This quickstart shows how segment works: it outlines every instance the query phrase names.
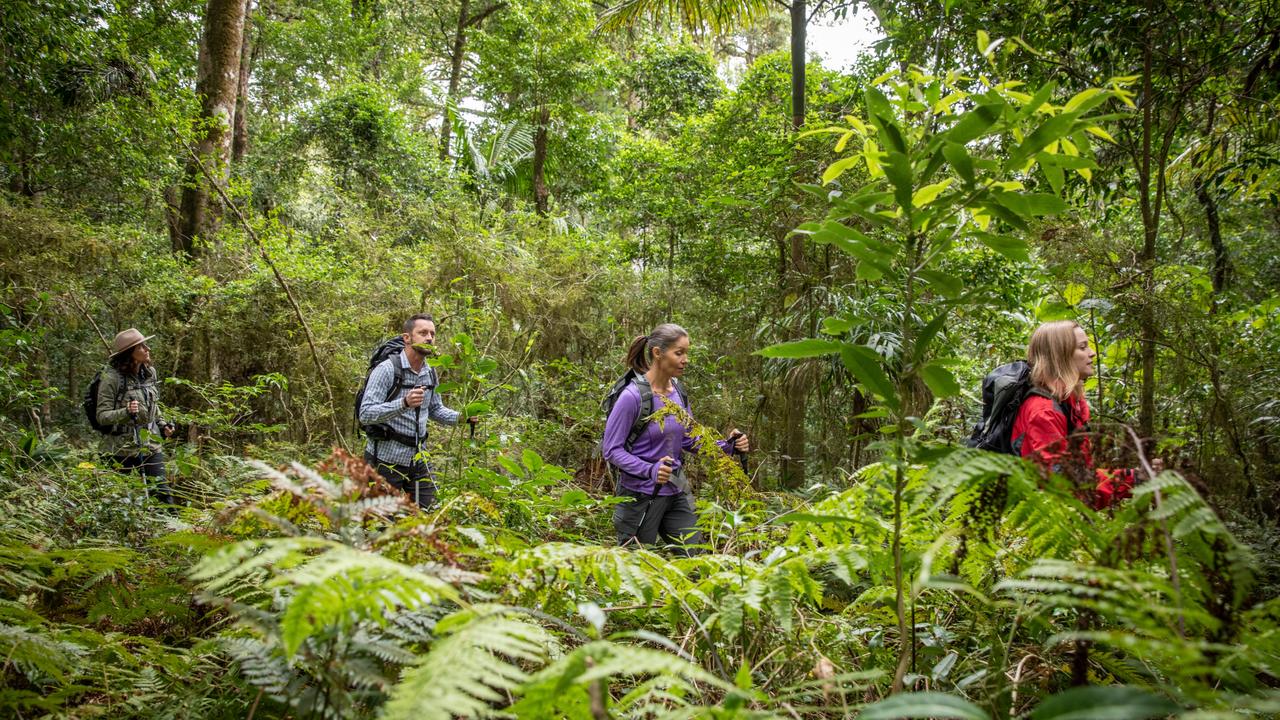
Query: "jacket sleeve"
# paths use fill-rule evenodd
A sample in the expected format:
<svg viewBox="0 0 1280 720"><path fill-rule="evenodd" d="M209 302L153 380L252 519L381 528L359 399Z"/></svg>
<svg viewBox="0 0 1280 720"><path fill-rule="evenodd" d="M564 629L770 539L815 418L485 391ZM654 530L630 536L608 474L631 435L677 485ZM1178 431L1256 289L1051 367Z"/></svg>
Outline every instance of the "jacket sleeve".
<svg viewBox="0 0 1280 720"><path fill-rule="evenodd" d="M629 475L648 478L656 481L658 464L640 458L632 454L624 447L629 433L639 414L639 398L633 391L625 390L619 397L607 418L602 447L604 457L610 463Z"/></svg>
<svg viewBox="0 0 1280 720"><path fill-rule="evenodd" d="M461 413L445 406L440 396L434 389L429 393L428 410L428 415L430 419L442 424L449 425L456 425L460 419ZM438 376L434 380L438 385ZM434 377L435 372L433 367L432 372Z"/></svg>
<svg viewBox="0 0 1280 720"><path fill-rule="evenodd" d="M1098 480L1094 500L1094 509L1100 509L1108 507L1123 499L1130 497L1132 488L1135 484L1134 469L1096 469L1096 476Z"/></svg>
<svg viewBox="0 0 1280 720"><path fill-rule="evenodd" d="M103 371L99 384L96 406L96 412L97 420L100 425L109 426L126 424L129 419L126 405L116 407L116 397L120 392L121 385L124 381L118 372L109 369Z"/></svg>
<svg viewBox="0 0 1280 720"><path fill-rule="evenodd" d="M361 423L367 425L381 424L410 410L404 403L403 397L398 395L384 402L383 400L394 383L394 371L392 365L397 360L393 357L379 365L371 372L360 407L359 418Z"/></svg>

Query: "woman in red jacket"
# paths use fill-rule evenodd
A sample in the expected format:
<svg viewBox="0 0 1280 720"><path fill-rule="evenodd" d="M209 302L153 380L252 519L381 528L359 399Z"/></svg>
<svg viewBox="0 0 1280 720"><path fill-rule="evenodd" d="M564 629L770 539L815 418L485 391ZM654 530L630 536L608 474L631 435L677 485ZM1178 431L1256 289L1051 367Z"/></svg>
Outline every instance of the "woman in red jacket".
<svg viewBox="0 0 1280 720"><path fill-rule="evenodd" d="M1012 432L1012 446L1022 457L1031 458L1047 470L1065 475L1079 488L1093 487L1092 497L1085 498L1096 509L1104 508L1128 496L1135 481L1135 471L1131 469L1094 469L1087 429L1090 418L1090 409L1084 394L1084 380L1094 374L1094 351L1084 330L1075 321L1057 321L1040 325L1032 335L1027 348L1027 358L1032 388L1020 407ZM1157 471L1163 464L1157 459L1152 462Z"/></svg>

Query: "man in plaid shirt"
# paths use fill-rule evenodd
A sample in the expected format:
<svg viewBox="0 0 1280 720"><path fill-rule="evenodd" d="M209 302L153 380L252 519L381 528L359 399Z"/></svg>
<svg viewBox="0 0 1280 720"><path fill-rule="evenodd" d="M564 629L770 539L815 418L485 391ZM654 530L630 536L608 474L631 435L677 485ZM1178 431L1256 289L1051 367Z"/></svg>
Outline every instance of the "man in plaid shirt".
<svg viewBox="0 0 1280 720"><path fill-rule="evenodd" d="M461 413L445 406L435 390L438 383L434 369L426 363L427 350L434 342L436 330L432 315L418 314L407 319L401 328L405 349L381 363L370 374L359 412L359 419L369 437L364 457L388 482L409 494L424 511L434 503L436 495L432 469L419 455L426 438L429 419L445 425L456 425Z"/></svg>

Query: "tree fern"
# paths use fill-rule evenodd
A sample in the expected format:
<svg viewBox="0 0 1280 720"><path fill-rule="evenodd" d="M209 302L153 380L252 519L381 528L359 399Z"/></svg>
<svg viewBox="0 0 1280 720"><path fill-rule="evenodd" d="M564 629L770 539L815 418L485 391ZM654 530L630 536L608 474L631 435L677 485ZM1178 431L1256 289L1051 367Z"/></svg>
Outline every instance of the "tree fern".
<svg viewBox="0 0 1280 720"><path fill-rule="evenodd" d="M437 627L439 637L418 664L406 671L383 710L384 720L422 720L482 717L494 715L494 704L504 704L508 694L527 679L526 671L514 663L540 663L555 649L551 636L539 626L500 607L481 606L461 611L444 619Z"/></svg>

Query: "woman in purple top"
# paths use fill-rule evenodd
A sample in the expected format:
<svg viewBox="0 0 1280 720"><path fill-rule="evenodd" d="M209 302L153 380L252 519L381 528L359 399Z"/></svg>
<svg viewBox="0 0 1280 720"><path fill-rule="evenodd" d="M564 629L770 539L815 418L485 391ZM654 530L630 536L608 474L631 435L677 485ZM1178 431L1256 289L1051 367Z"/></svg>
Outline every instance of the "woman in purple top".
<svg viewBox="0 0 1280 720"><path fill-rule="evenodd" d="M690 344L687 332L678 325L667 323L658 326L650 335L637 337L628 350L626 362L634 378L618 397L608 416L603 441L603 455L619 472L619 494L632 500L616 506L613 519L620 545L636 542L655 544L659 535L668 542L678 545L682 553L688 554L687 546L700 545L702 541L696 526L697 520L682 463L682 452L696 450L688 429L674 415L639 425L645 394L652 393L651 408L659 410L664 402L675 403L688 412L689 406L679 382L687 364ZM724 440L717 443L727 453L731 447L742 452L750 450L747 437L735 429L730 434L734 441Z"/></svg>

